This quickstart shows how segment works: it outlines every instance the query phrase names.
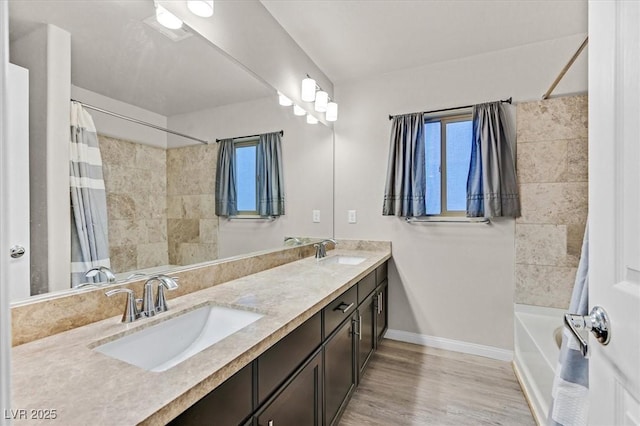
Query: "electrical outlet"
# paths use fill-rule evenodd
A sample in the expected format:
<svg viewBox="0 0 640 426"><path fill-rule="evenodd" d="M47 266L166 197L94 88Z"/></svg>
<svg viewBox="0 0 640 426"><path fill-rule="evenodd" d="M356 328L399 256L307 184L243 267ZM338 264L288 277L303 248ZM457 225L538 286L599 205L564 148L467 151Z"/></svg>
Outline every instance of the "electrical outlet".
<svg viewBox="0 0 640 426"><path fill-rule="evenodd" d="M320 210L313 210L312 213L312 219L313 223L319 223L320 221Z"/></svg>
<svg viewBox="0 0 640 426"><path fill-rule="evenodd" d="M348 210L348 223L357 223L357 215L356 210Z"/></svg>

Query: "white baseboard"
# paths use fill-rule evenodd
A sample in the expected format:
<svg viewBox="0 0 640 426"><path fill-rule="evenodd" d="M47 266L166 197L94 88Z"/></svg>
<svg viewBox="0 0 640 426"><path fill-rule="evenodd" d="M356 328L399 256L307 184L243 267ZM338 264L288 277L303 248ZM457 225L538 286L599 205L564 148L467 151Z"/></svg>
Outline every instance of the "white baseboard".
<svg viewBox="0 0 640 426"><path fill-rule="evenodd" d="M388 339L410 343L457 352L481 356L488 358L509 362L513 361L513 351L503 349L499 348L471 343L433 336L424 335L398 330L388 329L384 337Z"/></svg>

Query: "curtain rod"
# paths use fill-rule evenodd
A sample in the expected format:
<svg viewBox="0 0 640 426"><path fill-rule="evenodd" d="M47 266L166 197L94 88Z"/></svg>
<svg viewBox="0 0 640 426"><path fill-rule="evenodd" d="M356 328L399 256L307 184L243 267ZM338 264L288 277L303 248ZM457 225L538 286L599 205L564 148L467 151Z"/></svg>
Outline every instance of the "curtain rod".
<svg viewBox="0 0 640 426"><path fill-rule="evenodd" d="M467 106L462 106L447 108L440 109L428 111L422 111L422 113L426 114L449 111L473 107L475 105L465 105ZM510 97L510 98L502 100L498 102L511 104L512 102L512 97ZM390 120L399 115L403 115L404 114L399 114L397 115L389 115L389 120Z"/></svg>
<svg viewBox="0 0 640 426"><path fill-rule="evenodd" d="M249 138L261 136L263 134L253 134L255 135L251 135L236 137L230 138L228 138L233 140L240 139ZM284 135L284 131L282 130L281 129L278 133L282 136ZM216 143L218 143L225 139L215 139Z"/></svg>
<svg viewBox="0 0 640 426"><path fill-rule="evenodd" d="M71 99L72 102L76 102L87 108L129 121L134 123L139 124L172 134L185 138L196 141L205 145L209 144L207 141L197 138L178 132L161 127L154 124L150 123L126 116L120 114L87 104L83 102Z"/></svg>
<svg viewBox="0 0 640 426"><path fill-rule="evenodd" d="M580 46L561 71L545 94L541 97L544 100L548 99L553 91L569 69L573 64L584 49L588 43L588 35Z"/></svg>

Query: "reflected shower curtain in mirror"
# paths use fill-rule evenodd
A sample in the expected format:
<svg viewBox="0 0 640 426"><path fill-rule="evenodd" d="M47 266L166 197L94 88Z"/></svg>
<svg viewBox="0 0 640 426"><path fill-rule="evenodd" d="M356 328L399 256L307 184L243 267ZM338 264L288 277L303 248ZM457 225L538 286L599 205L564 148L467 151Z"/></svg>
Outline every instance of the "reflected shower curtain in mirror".
<svg viewBox="0 0 640 426"><path fill-rule="evenodd" d="M492 102L473 106L473 136L471 158L467 186L467 217L484 217L488 218L501 216L520 217L520 205L515 166L511 145L507 136L505 116L501 102Z"/></svg>
<svg viewBox="0 0 640 426"><path fill-rule="evenodd" d="M237 206L235 156L233 139L226 139L219 142L218 149L218 155L216 172L215 201L215 215L225 217L237 215Z"/></svg>
<svg viewBox="0 0 640 426"><path fill-rule="evenodd" d="M552 400L547 419L550 426L570 425L575 426L588 424L589 398L589 360L582 355L579 343L569 330L565 327L563 331L560 353L552 388ZM588 277L589 263L589 235L587 222L583 241L581 254L569 308L571 314L588 315L589 309L588 297L589 289Z"/></svg>
<svg viewBox="0 0 640 426"><path fill-rule="evenodd" d="M426 216L426 181L425 158L424 125L424 113L417 113L396 116L393 118L390 144L388 165L383 207L383 215L393 215L405 217Z"/></svg>
<svg viewBox="0 0 640 426"><path fill-rule="evenodd" d="M71 102L70 168L71 228L71 284L73 288L83 282L90 282L92 278L85 278L84 274L93 267L102 266L110 267L108 237L106 194L102 168L102 162L96 130L91 116L78 102ZM100 277L94 277L97 281Z"/></svg>
<svg viewBox="0 0 640 426"><path fill-rule="evenodd" d="M279 216L285 214L285 202L282 155L281 144L281 136L280 132L261 134L259 140L257 147L257 195L258 203L257 208L259 216Z"/></svg>

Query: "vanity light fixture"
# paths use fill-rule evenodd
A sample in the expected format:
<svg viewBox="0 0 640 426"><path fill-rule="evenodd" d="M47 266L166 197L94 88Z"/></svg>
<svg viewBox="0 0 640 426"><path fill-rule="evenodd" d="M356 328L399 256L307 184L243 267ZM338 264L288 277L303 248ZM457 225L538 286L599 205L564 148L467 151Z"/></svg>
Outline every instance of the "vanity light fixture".
<svg viewBox="0 0 640 426"><path fill-rule="evenodd" d="M322 90L320 90L316 92L315 99L315 106L314 104L315 111L320 112L326 112L327 110L327 106L329 98L328 93Z"/></svg>
<svg viewBox="0 0 640 426"><path fill-rule="evenodd" d="M294 115L299 116L304 116L306 113L306 111L302 108L297 105L296 106L294 103L293 108Z"/></svg>
<svg viewBox="0 0 640 426"><path fill-rule="evenodd" d="M154 2L155 6L156 20L162 25L167 28L175 30L181 28L184 23L177 17L160 5Z"/></svg>
<svg viewBox="0 0 640 426"><path fill-rule="evenodd" d="M316 81L313 79L307 76L308 77L302 80L301 91L301 99L306 102L314 102L316 95Z"/></svg>
<svg viewBox="0 0 640 426"><path fill-rule="evenodd" d="M338 113L338 104L335 102L328 102L327 107L325 115L325 119L328 121L337 121Z"/></svg>
<svg viewBox="0 0 640 426"><path fill-rule="evenodd" d="M278 91L279 100L279 104L282 106L292 106L293 104L292 100L287 97L281 93L279 92Z"/></svg>
<svg viewBox="0 0 640 426"><path fill-rule="evenodd" d="M306 119L307 123L310 124L316 124L318 123L318 119L315 117L309 114L307 114Z"/></svg>
<svg viewBox="0 0 640 426"><path fill-rule="evenodd" d="M207 1L201 0L188 0L187 5L189 10L196 15L202 17L207 18L212 16L214 12L214 0Z"/></svg>

